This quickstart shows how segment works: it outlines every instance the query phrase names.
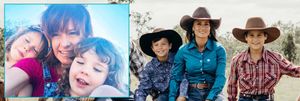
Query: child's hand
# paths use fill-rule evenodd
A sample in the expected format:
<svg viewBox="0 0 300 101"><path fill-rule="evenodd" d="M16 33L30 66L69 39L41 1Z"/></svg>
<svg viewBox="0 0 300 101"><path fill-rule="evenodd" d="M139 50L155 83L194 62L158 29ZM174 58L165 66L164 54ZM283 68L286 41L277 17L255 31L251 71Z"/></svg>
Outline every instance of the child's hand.
<svg viewBox="0 0 300 101"><path fill-rule="evenodd" d="M176 101L186 101L186 98L184 96L181 96L177 97Z"/></svg>
<svg viewBox="0 0 300 101"><path fill-rule="evenodd" d="M125 96L124 94L119 91L119 90L112 86L108 85L102 85L98 87L90 94L90 97L120 97Z"/></svg>

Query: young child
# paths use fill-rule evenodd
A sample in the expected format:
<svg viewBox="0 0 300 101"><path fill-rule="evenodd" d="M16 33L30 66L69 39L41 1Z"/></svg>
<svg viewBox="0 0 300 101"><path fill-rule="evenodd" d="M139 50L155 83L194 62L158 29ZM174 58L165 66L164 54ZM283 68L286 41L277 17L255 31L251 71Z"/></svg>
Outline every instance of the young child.
<svg viewBox="0 0 300 101"><path fill-rule="evenodd" d="M43 60L48 52L48 44L47 39L39 27L40 26L32 26L24 28L19 28L17 32L7 39L6 44L6 58L5 67L6 71L14 66L14 64L18 63L19 60L27 58L35 58L39 60ZM22 86L22 90L18 91L14 91L13 94L16 96L31 96L32 91L32 87L31 84L30 84Z"/></svg>
<svg viewBox="0 0 300 101"><path fill-rule="evenodd" d="M76 56L72 63L70 68L64 73L62 78L59 82L59 88L58 90L59 96L89 96L100 97L98 96L107 97L111 96L116 97L125 96L125 88L124 84L121 80L122 73L125 67L123 59L118 51L112 43L106 39L93 37L95 38L88 38L81 41L75 49Z"/></svg>
<svg viewBox="0 0 300 101"><path fill-rule="evenodd" d="M157 92L159 94L156 96L152 96L153 100L164 101L168 101L169 88L170 72L171 69L173 65L174 56L178 49L181 45L182 44L182 40L179 34L176 32L172 30L165 30L161 28L157 28L159 29L155 29L153 33L150 33L142 35L140 39L140 45L143 52L148 55L152 57L153 57L151 61L147 63L144 69L140 74L140 83L138 88L135 92L135 97L133 98L137 101L145 101L147 96L153 92Z"/></svg>

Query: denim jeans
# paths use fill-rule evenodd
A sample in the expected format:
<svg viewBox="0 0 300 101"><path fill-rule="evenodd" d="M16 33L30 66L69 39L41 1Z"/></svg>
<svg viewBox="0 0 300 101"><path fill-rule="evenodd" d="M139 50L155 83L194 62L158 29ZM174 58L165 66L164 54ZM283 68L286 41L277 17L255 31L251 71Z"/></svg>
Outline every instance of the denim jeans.
<svg viewBox="0 0 300 101"><path fill-rule="evenodd" d="M164 93L160 93L156 99L153 101L168 101L169 99L168 100L169 94L169 92L162 92Z"/></svg>
<svg viewBox="0 0 300 101"><path fill-rule="evenodd" d="M210 89L203 89L191 88L190 90L189 88L188 95L188 101L205 101L207 96L208 96ZM220 94L218 94L214 100L215 101L225 101L225 97L222 91Z"/></svg>

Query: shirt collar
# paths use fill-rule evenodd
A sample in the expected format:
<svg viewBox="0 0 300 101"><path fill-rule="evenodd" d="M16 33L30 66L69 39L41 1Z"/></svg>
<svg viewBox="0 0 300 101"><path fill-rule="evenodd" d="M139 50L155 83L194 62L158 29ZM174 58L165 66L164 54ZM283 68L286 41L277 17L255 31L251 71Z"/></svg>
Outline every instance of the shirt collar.
<svg viewBox="0 0 300 101"><path fill-rule="evenodd" d="M214 41L209 38L208 37L207 43L205 45L205 50L208 49L209 50L213 50L213 45L214 47L213 43L214 45ZM188 48L190 49L195 48L197 48L195 39L193 39L189 44Z"/></svg>
<svg viewBox="0 0 300 101"><path fill-rule="evenodd" d="M248 49L244 52L245 54L243 58L243 61L247 61L247 62L251 63L250 50L249 46ZM262 59L261 60L265 61L263 62L268 62L267 59L267 48L266 50L264 46L263 48L262 55Z"/></svg>
<svg viewBox="0 0 300 101"><path fill-rule="evenodd" d="M165 62L173 64L172 63L174 62L174 58L175 54L171 52L169 52L167 61ZM161 64L163 63L161 62L156 58L158 57L154 57L153 60L154 64L160 65Z"/></svg>

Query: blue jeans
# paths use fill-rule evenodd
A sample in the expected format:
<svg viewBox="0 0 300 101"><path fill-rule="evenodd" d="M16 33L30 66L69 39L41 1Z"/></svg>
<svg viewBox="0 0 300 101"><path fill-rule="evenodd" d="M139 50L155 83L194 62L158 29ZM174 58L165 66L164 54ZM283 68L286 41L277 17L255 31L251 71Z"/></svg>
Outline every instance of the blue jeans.
<svg viewBox="0 0 300 101"><path fill-rule="evenodd" d="M153 101L168 101L169 99L168 100L169 94L168 93L170 92L162 92L164 93L160 93L156 99Z"/></svg>
<svg viewBox="0 0 300 101"><path fill-rule="evenodd" d="M207 96L208 96L208 95L210 91L210 89L204 89L190 88L188 92L188 101L205 101ZM225 101L225 97L222 91L219 95L218 94L214 100L215 101Z"/></svg>

